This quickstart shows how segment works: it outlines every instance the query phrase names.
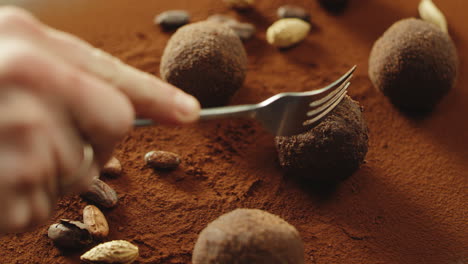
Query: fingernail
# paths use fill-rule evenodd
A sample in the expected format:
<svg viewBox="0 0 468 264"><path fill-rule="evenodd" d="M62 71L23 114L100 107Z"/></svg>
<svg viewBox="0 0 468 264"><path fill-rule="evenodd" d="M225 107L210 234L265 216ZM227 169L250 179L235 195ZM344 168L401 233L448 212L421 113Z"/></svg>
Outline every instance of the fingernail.
<svg viewBox="0 0 468 264"><path fill-rule="evenodd" d="M179 121L184 122L191 122L196 120L199 118L200 106L199 102L196 98L192 96L182 92L178 92L175 96L174 101L178 109L177 114Z"/></svg>

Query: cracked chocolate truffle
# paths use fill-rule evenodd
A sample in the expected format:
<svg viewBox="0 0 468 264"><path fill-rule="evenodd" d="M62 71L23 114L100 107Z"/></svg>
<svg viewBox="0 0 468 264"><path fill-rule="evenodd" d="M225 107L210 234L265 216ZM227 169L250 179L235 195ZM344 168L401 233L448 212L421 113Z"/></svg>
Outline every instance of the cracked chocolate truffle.
<svg viewBox="0 0 468 264"><path fill-rule="evenodd" d="M230 97L242 86L245 79L247 59L246 53L242 43L238 36L227 26L222 24L210 21L204 21L184 26L178 29L169 41L164 51L161 62L160 69L161 75L163 79L191 94L199 100L203 107L219 106L227 103Z"/></svg>
<svg viewBox="0 0 468 264"><path fill-rule="evenodd" d="M427 111L432 109L454 85L458 69L458 61L456 49L450 37L433 24L417 19L412 18L402 20L391 26L375 43L370 54L369 65L369 76L374 85L388 97L397 106L405 110Z"/></svg>
<svg viewBox="0 0 468 264"><path fill-rule="evenodd" d="M249 263L264 264L281 264L285 263L304 264L304 249L302 241L296 228L277 216L261 210L255 209L237 209L233 211L223 215L209 224L200 234L194 248L192 259L193 264L245 264Z"/></svg>
<svg viewBox="0 0 468 264"><path fill-rule="evenodd" d="M346 178L359 168L363 162L368 150L368 131L366 123L362 115L362 109L356 101L352 100L349 96L345 96L341 102L317 125L305 132L297 135L289 136L280 136L275 138L276 146L281 167L288 173L304 178L323 181L334 181Z"/></svg>

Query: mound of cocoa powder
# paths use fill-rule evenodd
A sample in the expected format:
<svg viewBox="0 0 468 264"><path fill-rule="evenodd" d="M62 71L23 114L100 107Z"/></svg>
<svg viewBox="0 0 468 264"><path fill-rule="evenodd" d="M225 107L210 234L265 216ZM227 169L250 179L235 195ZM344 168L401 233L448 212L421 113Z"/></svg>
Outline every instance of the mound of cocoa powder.
<svg viewBox="0 0 468 264"><path fill-rule="evenodd" d="M273 137L253 121L235 120L216 121L185 127L152 127L135 129L116 147L115 156L122 162L123 174L115 179L104 180L119 193L118 207L104 210L110 229L109 240L125 239L140 247L140 257L136 263L190 263L194 246L200 231L221 215L237 208L258 208L279 216L295 227L303 239L306 264L344 263L358 264L429 263L466 263L467 224L464 220L468 212L466 200L468 161L468 123L462 121L468 113L468 65L464 63L468 55L468 28L465 11L468 7L467 1L434 1L447 16L451 35L458 49L461 63L458 83L441 102L433 114L420 121L411 120L397 110L371 83L367 74L367 64L372 44L394 22L417 14L418 0L399 1L387 0L351 0L341 15L332 15L322 8L317 1L298 0L293 3L310 11L315 28L301 45L281 52L266 43L264 31L276 18L276 11L285 1L257 1L254 9L240 14L226 7L223 1L200 0L196 1L175 0L167 1L141 0L130 3L126 0L102 1L55 0L21 1L7 0L29 6L46 23L79 36L142 70L158 75L160 59L166 43L171 35L152 23L154 16L168 10L185 10L192 14L192 21L200 21L215 13L227 14L257 27L256 38L245 43L249 63L245 84L232 99L231 104L257 103L279 92L308 90L325 86L343 74L356 63L358 67L349 90L350 96L364 107L370 135L367 162L348 179L328 192L322 187L298 183L284 176L278 164ZM77 219L86 203L77 196L61 200L52 219L36 230L19 234L10 234L0 237L0 258L2 263L79 263L79 253L60 252L47 237L47 227L61 219ZM182 164L174 171L156 171L146 165L143 156L154 149L174 152L181 156Z"/></svg>

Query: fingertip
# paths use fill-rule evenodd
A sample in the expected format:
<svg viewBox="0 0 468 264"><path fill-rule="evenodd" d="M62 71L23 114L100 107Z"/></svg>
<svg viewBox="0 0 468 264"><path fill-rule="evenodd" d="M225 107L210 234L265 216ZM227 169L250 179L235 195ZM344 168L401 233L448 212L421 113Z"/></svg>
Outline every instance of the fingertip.
<svg viewBox="0 0 468 264"><path fill-rule="evenodd" d="M33 197L33 201L32 201L35 205L35 216L34 218L35 222L31 224L34 226L38 224L40 224L47 220L50 215L52 210L51 200L48 193L47 192L44 188L38 188L35 192Z"/></svg>
<svg viewBox="0 0 468 264"><path fill-rule="evenodd" d="M201 107L199 101L194 97L179 90L174 97L174 104L175 110L174 108L176 118L179 123L189 123L197 121L199 118Z"/></svg>
<svg viewBox="0 0 468 264"><path fill-rule="evenodd" d="M11 209L10 220L12 229L15 230L20 230L24 229L28 225L31 215L29 202L26 196L22 195L18 197L17 197L16 201L12 203L13 207L9 209Z"/></svg>

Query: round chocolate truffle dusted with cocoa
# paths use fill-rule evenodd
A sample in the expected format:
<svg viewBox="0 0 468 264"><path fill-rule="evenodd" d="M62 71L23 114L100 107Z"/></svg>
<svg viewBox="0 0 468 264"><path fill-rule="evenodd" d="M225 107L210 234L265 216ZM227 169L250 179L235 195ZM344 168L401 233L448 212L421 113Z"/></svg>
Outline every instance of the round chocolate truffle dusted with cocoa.
<svg viewBox="0 0 468 264"><path fill-rule="evenodd" d="M368 148L368 131L366 123L362 115L362 109L359 104L346 95L341 102L317 125L305 132L297 135L289 136L280 136L275 138L276 146L278 152L280 164L285 170L288 173L305 178L315 180L334 181L346 178L352 174L364 161Z"/></svg>
<svg viewBox="0 0 468 264"><path fill-rule="evenodd" d="M226 104L231 96L241 87L245 79L247 58L245 50L241 41L237 35L227 26L222 24L210 21L203 21L182 27L172 36L167 45L162 57L160 70L162 78L172 84L195 96L201 103L203 107L217 106Z"/></svg>
<svg viewBox="0 0 468 264"><path fill-rule="evenodd" d="M298 232L295 228L279 217L264 211L256 209L237 209L221 216L212 222L201 232L195 245L192 260L193 264L248 264L252 263L261 264L281 264L285 263L304 264L304 250L302 241Z"/></svg>
<svg viewBox="0 0 468 264"><path fill-rule="evenodd" d="M430 23L418 19L410 18L394 23L375 43L370 54L369 65L369 76L374 85L387 96L397 106L406 110L431 110L434 106L454 85L457 74L458 62L456 49L450 37L436 26Z"/></svg>

